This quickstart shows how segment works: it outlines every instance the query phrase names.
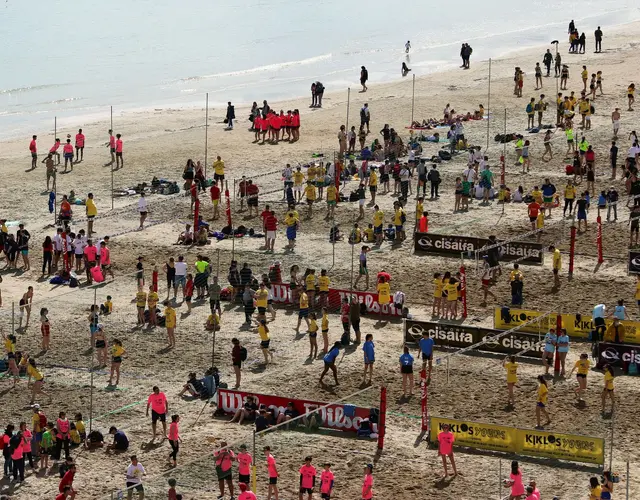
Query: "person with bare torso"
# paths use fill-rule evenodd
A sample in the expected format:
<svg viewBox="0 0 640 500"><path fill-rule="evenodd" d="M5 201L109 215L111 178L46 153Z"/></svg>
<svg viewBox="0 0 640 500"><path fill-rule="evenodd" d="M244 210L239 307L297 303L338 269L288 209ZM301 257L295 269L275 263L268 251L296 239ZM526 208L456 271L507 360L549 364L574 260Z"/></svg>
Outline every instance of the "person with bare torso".
<svg viewBox="0 0 640 500"><path fill-rule="evenodd" d="M614 137L614 139L617 139L620 123L620 116L621 118L620 110L619 108L615 108L615 109L612 113L611 117L613 129Z"/></svg>

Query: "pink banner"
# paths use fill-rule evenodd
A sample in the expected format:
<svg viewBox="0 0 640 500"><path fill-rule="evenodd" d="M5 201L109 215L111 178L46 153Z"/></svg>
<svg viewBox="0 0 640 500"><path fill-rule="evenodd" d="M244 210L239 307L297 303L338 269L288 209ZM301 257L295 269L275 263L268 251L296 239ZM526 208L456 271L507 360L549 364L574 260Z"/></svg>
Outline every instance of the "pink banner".
<svg viewBox="0 0 640 500"><path fill-rule="evenodd" d="M305 414L312 410L326 405L327 403L309 401L270 395L259 394L220 388L217 393L217 407L228 414L233 414L242 407L246 396L250 395L255 397L258 405L264 404L268 408L273 410L276 417L280 413L285 411L289 402L293 403L295 410L301 415ZM355 407L355 412L353 416L345 416L345 404L334 404L322 409L317 412L321 419L320 427L344 431L356 432L359 428L362 420L370 416L370 408Z"/></svg>
<svg viewBox="0 0 640 500"><path fill-rule="evenodd" d="M342 302L345 297L355 296L360 304L364 304L367 312L372 315L380 315L396 317L402 317L402 313L400 309L396 309L393 304L380 305L378 301L378 294L372 292L354 291L335 289L330 289L328 299L329 309L334 310L339 310ZM277 303L284 303L288 304L292 303L290 286L287 284L272 284L273 300Z"/></svg>

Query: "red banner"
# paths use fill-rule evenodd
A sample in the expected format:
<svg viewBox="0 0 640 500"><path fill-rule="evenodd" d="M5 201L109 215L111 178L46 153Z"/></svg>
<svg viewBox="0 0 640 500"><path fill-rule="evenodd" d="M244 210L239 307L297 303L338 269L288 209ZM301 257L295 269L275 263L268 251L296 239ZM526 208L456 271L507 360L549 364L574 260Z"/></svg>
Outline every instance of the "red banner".
<svg viewBox="0 0 640 500"><path fill-rule="evenodd" d="M420 380L421 396L421 404L422 422L421 428L424 432L429 430L428 396L428 392L427 377L426 368L420 371L421 382Z"/></svg>
<svg viewBox="0 0 640 500"><path fill-rule="evenodd" d="M371 292L354 291L335 289L330 289L328 297L328 306L330 310L339 310L343 300L346 297L355 296L360 304L364 304L367 312L373 315L380 315L398 317L402 317L402 313L400 309L396 309L393 304L380 305L378 301L378 294ZM292 304L290 288L288 284L272 284L273 302Z"/></svg>
<svg viewBox="0 0 640 500"><path fill-rule="evenodd" d="M294 409L301 415L308 413L314 409L328 405L326 403L269 395L259 394L220 388L217 393L217 406L227 414L233 414L242 407L245 397L249 395L254 396L258 405L264 405L268 408L273 410L275 418L287 409L288 403L293 403ZM320 409L317 413L321 420L320 427L344 431L357 432L363 419L369 418L370 408L355 407L355 414L350 417L345 415L345 404L333 404L325 408Z"/></svg>

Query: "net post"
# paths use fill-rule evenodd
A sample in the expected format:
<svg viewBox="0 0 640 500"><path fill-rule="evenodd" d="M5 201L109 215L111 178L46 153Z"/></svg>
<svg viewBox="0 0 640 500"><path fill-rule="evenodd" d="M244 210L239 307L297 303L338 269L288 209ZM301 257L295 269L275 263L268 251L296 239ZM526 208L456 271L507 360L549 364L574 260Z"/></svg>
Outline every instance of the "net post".
<svg viewBox="0 0 640 500"><path fill-rule="evenodd" d="M500 500L502 497L502 462L500 458L499 460L499 472L498 491L498 499Z"/></svg>
<svg viewBox="0 0 640 500"><path fill-rule="evenodd" d="M630 464L629 460L627 460L626 465L626 500L629 500L630 480Z"/></svg>
<svg viewBox="0 0 640 500"><path fill-rule="evenodd" d="M89 414L89 434L92 430L93 416L93 404L94 382L94 341L91 335L90 361L90 391ZM95 310L97 306L97 288L94 288L94 297L93 301L94 309Z"/></svg>
<svg viewBox="0 0 640 500"><path fill-rule="evenodd" d="M386 422L387 400L387 390L386 386L382 385L380 389L380 412L378 424L378 440L377 444L378 450L382 451L384 446L384 440L386 429Z"/></svg>
<svg viewBox="0 0 640 500"><path fill-rule="evenodd" d="M427 376L427 372L425 368L420 371L421 383L421 407L422 411L421 418L422 416L421 427L422 431L429 431L428 418L428 393Z"/></svg>
<svg viewBox="0 0 640 500"><path fill-rule="evenodd" d="M11 331L12 335L15 335L15 301L12 301L11 323Z"/></svg>
<svg viewBox="0 0 640 500"><path fill-rule="evenodd" d="M252 437L253 441L253 445L252 443L253 451L252 476L252 490L255 494L257 491L257 472L255 463L256 461L256 431L254 428Z"/></svg>

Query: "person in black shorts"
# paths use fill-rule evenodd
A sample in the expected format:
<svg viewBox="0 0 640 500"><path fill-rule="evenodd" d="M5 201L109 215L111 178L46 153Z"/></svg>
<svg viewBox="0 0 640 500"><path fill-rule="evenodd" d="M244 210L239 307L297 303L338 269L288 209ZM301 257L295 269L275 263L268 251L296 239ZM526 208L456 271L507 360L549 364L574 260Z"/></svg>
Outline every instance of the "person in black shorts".
<svg viewBox="0 0 640 500"><path fill-rule="evenodd" d="M640 229L640 206L634 205L630 211L630 217L629 221L630 227L630 233L629 248L638 247L638 240Z"/></svg>

